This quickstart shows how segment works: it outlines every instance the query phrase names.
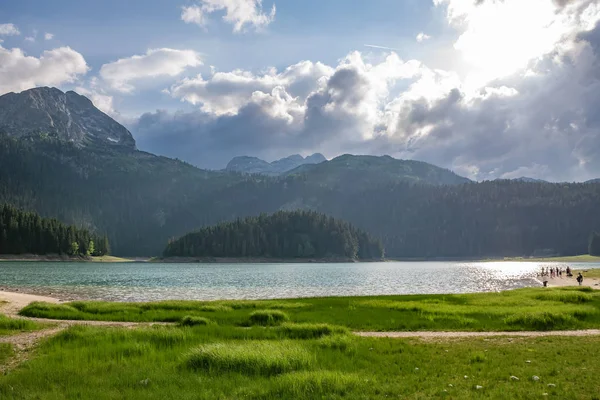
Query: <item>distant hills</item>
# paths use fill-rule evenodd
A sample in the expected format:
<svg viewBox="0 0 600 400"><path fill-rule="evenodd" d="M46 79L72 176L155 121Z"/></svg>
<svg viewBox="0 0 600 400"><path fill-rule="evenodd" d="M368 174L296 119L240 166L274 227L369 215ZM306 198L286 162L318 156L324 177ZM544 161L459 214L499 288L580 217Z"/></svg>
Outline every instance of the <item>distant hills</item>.
<svg viewBox="0 0 600 400"><path fill-rule="evenodd" d="M206 226L245 217L285 210L311 210L345 220L381 240L389 257L424 258L455 257L527 256L540 249L549 249L558 254L581 254L586 252L590 232L600 230L600 184L541 183L504 180L477 183L428 163L384 157L346 155L311 164L297 155L268 164L267 170L284 172L259 173L260 169L205 171L186 163L136 150L133 138L125 128L100 111L85 97L51 88L39 88L0 97L0 201L75 225L99 236L108 236L113 254L127 256L159 255L169 240ZM308 157L310 163L321 158Z"/></svg>
<svg viewBox="0 0 600 400"><path fill-rule="evenodd" d="M225 169L227 171L238 172L248 174L259 174L271 176L277 176L294 169L302 165L311 164L317 164L327 160L321 153L316 153L305 158L297 154L274 161L270 163L256 157L242 156L233 158L228 164Z"/></svg>
<svg viewBox="0 0 600 400"><path fill-rule="evenodd" d="M357 188L384 184L392 182L404 182L437 185L455 185L467 183L471 181L448 170L424 162L408 160L400 160L387 156L358 156L346 154L328 161L314 165L304 165L288 172L287 176L302 175L312 182L318 182L323 185L333 187L343 187L347 185Z"/></svg>

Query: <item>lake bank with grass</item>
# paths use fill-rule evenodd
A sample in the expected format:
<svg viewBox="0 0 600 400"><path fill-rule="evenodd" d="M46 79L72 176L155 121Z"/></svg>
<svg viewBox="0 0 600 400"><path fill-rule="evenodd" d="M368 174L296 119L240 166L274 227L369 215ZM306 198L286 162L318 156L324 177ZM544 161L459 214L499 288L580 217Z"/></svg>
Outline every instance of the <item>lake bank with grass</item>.
<svg viewBox="0 0 600 400"><path fill-rule="evenodd" d="M218 398L287 399L488 398L496 399L550 397L588 400L598 393L596 372L600 367L600 336L529 337L516 335L563 329L600 328L600 292L588 287L522 289L497 293L370 297L219 301L171 301L139 303L81 302L62 303L36 302L22 309L22 316L69 319L80 324L90 321L164 321L171 325L149 326L107 327L74 325L42 341L19 363L14 362L15 348L0 344L0 368L9 368L7 374L0 377L0 397L8 399L66 398L101 399L213 399ZM481 337L382 338L357 336L355 331L408 332L416 330L447 332L481 332ZM504 330L502 337L485 336L485 332L494 332Z"/></svg>
<svg viewBox="0 0 600 400"><path fill-rule="evenodd" d="M148 261L150 258L126 258L107 255L101 256L75 256L52 254L44 255L30 254L8 255L2 254L0 257L0 262L108 262L106 263L117 262L121 263L126 262L141 262Z"/></svg>

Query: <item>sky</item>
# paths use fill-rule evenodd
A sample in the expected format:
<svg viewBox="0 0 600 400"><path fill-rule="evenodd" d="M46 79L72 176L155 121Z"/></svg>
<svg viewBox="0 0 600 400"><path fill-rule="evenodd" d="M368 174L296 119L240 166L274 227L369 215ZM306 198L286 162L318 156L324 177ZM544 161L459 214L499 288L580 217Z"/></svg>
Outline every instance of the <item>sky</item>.
<svg viewBox="0 0 600 400"><path fill-rule="evenodd" d="M309 155L318 151L330 159L344 153L382 155L429 162L476 180L527 177L557 181L582 181L600 177L600 0L127 0L19 0L0 3L0 95L41 86L52 86L89 96L96 106L132 131L139 149L181 159L203 168L222 169L234 156L249 155L270 161L293 154Z"/></svg>

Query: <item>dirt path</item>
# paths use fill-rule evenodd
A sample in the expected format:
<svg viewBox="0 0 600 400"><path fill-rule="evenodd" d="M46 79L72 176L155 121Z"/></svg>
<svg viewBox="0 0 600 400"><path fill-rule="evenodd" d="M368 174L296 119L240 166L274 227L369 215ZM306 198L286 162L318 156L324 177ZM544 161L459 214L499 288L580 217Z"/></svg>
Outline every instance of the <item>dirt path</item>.
<svg viewBox="0 0 600 400"><path fill-rule="evenodd" d="M108 321L63 320L58 320L39 318L25 317L18 315L19 310L23 308L32 302L37 301L42 301L52 303L60 303L59 299L43 296L20 293L8 292L0 291L0 313L12 318L25 319L41 323L47 325L47 328L36 331L28 332L23 332L7 336L0 336L0 343L8 343L12 345L14 354L4 365L0 365L0 373L5 374L10 370L28 359L35 347L39 344L42 339L55 335L68 328L77 325L128 328L133 328L142 326L165 325L172 325L172 323L154 322L130 322Z"/></svg>
<svg viewBox="0 0 600 400"><path fill-rule="evenodd" d="M456 338L479 337L507 336L514 337L533 337L556 336L589 336L600 335L600 329L591 329L587 330L550 331L503 331L497 332L462 332L458 331L450 332L419 331L411 332L354 332L357 336L366 337L395 338Z"/></svg>

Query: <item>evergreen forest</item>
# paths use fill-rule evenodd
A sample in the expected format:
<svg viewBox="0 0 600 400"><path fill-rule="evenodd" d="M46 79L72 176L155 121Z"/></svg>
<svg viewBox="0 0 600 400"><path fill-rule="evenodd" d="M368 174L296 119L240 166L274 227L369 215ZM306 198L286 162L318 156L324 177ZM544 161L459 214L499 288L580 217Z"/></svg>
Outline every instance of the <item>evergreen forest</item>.
<svg viewBox="0 0 600 400"><path fill-rule="evenodd" d="M9 254L13 255L24 254L30 254L43 255L54 254L76 256L101 256L109 254L110 250L108 238L91 234L87 230L65 225L56 219L42 218L35 213L22 211L8 204L0 205L0 254Z"/></svg>
<svg viewBox="0 0 600 400"><path fill-rule="evenodd" d="M347 174L343 169L354 156L342 156L346 164L332 163L334 169L330 175L322 164L317 173L295 173L289 176L275 177L203 170L179 161L142 152L76 148L71 144L47 138L14 138L0 135L0 203L7 203L108 237L113 254L121 256L155 256L161 254L169 238L181 236L196 229L242 218L280 211L311 210L344 220L380 239L389 258L468 258L526 256L541 254L572 255L588 253L590 232L600 231L600 183L551 183L502 180L445 185L430 184L426 173L411 169L411 180L403 180L399 173L381 173L389 168L399 169L398 163L380 162L373 167L371 159L359 159Z"/></svg>
<svg viewBox="0 0 600 400"><path fill-rule="evenodd" d="M164 252L164 257L270 257L287 259L294 258L344 258L365 260L380 259L384 258L384 250L381 242L346 222L314 212L296 211L294 212L278 212L271 215L262 214L257 217L250 217L203 228L170 242Z"/></svg>

